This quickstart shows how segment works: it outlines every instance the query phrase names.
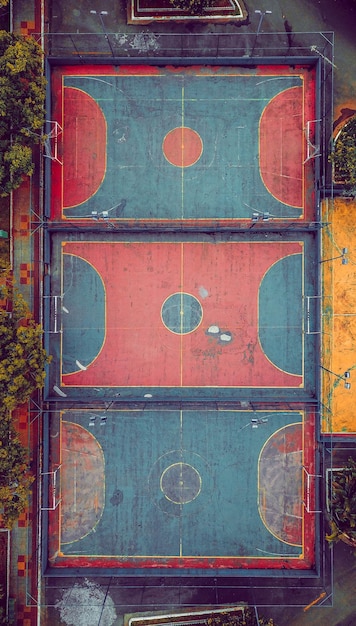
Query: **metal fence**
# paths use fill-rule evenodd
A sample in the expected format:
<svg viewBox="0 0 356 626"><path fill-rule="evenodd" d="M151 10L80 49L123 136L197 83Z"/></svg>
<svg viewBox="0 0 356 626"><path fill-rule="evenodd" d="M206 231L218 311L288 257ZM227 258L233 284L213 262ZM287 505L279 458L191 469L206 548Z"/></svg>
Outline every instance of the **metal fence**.
<svg viewBox="0 0 356 626"><path fill-rule="evenodd" d="M334 36L332 32L301 32L245 33L228 30L211 33L158 33L150 30L142 31L109 33L104 30L100 33L54 32L32 35L42 43L47 58L51 64L75 63L80 64L97 64L148 63L159 64L200 62L206 64L216 63L253 66L259 64L287 63L291 64L319 62L316 124L314 128L316 146L315 167L317 186L317 198L323 199L326 195L332 195L332 184L331 169L328 157L330 150L332 134L333 104Z"/></svg>
<svg viewBox="0 0 356 626"><path fill-rule="evenodd" d="M156 33L148 30L141 32L120 32L114 33L104 32L96 33L52 32L33 36L42 41L47 57L60 60L64 58L81 63L98 60L107 60L138 59L144 57L155 59L159 57L185 59L190 57L222 59L227 58L239 58L255 60L267 59L271 57L294 57L319 56L333 66L333 32L323 32L291 33L287 32L259 33L239 33L227 30L221 33Z"/></svg>

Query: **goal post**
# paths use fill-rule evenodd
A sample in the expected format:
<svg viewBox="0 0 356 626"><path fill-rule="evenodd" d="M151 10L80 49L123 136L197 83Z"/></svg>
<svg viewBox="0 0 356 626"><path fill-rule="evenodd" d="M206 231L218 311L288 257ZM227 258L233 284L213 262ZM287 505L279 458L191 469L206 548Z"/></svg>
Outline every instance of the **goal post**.
<svg viewBox="0 0 356 626"><path fill-rule="evenodd" d="M54 294L52 295L46 295L42 297L49 303L48 306L49 317L50 325L52 321L53 322L52 326L44 331L51 334L59 334L63 332L60 327L61 321L61 304L63 296Z"/></svg>
<svg viewBox="0 0 356 626"><path fill-rule="evenodd" d="M41 506L41 511L53 511L57 508L61 501L60 490L60 471L61 465L50 471L41 473L43 484L44 491L48 490L48 498L44 500L48 506Z"/></svg>
<svg viewBox="0 0 356 626"><path fill-rule="evenodd" d="M46 120L46 128L49 131L45 134L44 141L44 156L52 160L58 162L61 166L63 164L58 155L58 137L62 134L63 130L60 124L56 121L50 120Z"/></svg>
<svg viewBox="0 0 356 626"><path fill-rule="evenodd" d="M315 508L316 494L317 491L316 486L317 480L323 477L319 474L313 474L309 473L305 466L302 467L304 474L304 495L303 504L307 513L322 513L322 511Z"/></svg>
<svg viewBox="0 0 356 626"><path fill-rule="evenodd" d="M306 157L303 164L306 164L310 160L317 157L321 156L320 145L316 141L315 125L316 125L322 121L320 118L315 120L309 120L306 122L306 126L304 130L306 139Z"/></svg>

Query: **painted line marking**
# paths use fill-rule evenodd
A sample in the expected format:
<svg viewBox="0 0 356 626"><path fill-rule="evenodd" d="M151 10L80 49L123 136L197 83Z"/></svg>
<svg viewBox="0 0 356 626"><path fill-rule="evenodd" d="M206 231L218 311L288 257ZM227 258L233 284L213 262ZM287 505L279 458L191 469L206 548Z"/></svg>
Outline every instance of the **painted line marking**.
<svg viewBox="0 0 356 626"><path fill-rule="evenodd" d="M75 460L74 462L74 498L73 509L75 513L77 510L77 465Z"/></svg>

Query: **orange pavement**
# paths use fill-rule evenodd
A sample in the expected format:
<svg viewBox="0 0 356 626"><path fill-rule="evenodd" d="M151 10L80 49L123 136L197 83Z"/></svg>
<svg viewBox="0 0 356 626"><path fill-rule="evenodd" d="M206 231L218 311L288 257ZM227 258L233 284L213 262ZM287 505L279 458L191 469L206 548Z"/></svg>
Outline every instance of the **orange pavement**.
<svg viewBox="0 0 356 626"><path fill-rule="evenodd" d="M322 412L322 434L356 434L356 416L354 408L356 404L356 225L354 217L356 213L356 201L346 198L336 198L325 202L323 208L323 221L329 224L323 229L322 246L322 259L335 259L322 263L322 281L324 298L322 302L323 318L322 364L334 373L344 375L345 370L350 372L351 389L346 389L342 380L322 370L323 403L326 408ZM342 254L342 248L347 248L347 264L342 264L342 258L334 258Z"/></svg>

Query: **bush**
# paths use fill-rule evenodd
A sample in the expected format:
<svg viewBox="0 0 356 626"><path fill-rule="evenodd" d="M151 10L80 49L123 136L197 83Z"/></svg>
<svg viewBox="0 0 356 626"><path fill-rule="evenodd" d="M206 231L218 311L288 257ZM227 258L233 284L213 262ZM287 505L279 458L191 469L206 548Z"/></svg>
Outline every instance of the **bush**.
<svg viewBox="0 0 356 626"><path fill-rule="evenodd" d="M337 137L335 143L335 149L331 156L331 160L334 166L335 181L343 184L345 192L349 195L356 196L356 116L347 122Z"/></svg>
<svg viewBox="0 0 356 626"><path fill-rule="evenodd" d="M204 9L208 8L211 4L211 0L170 0L170 2L174 8L187 11L193 15L203 15Z"/></svg>
<svg viewBox="0 0 356 626"><path fill-rule="evenodd" d="M256 626L256 618L255 611L246 606L245 608L229 613L229 612L211 615L207 620L207 626ZM260 626L277 626L277 625L272 618L266 618L260 615L258 622Z"/></svg>
<svg viewBox="0 0 356 626"><path fill-rule="evenodd" d="M330 518L331 534L325 537L331 543L335 542L345 534L356 547L356 462L350 457L347 464L343 469L333 472L332 478L331 493L329 504L330 510Z"/></svg>

